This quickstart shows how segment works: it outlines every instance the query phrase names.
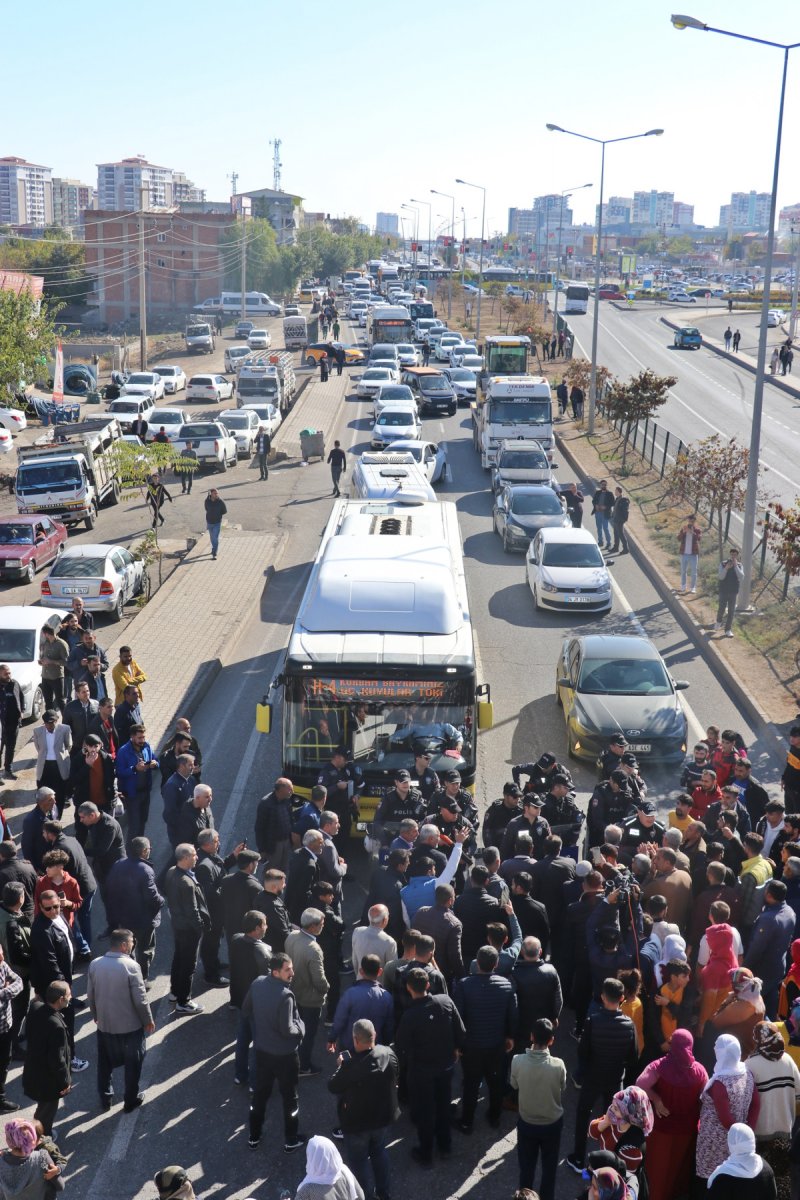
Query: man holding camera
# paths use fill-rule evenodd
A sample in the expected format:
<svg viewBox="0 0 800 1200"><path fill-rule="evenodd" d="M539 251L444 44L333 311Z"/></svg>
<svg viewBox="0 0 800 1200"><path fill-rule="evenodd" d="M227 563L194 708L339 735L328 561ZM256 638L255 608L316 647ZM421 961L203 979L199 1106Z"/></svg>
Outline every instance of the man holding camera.
<svg viewBox="0 0 800 1200"><path fill-rule="evenodd" d="M735 549L730 549L728 558L722 561L718 570L719 590L719 601L714 631L719 631L725 618L725 637L732 638L733 634L732 628L740 586L744 577L744 571L739 559L739 552Z"/></svg>

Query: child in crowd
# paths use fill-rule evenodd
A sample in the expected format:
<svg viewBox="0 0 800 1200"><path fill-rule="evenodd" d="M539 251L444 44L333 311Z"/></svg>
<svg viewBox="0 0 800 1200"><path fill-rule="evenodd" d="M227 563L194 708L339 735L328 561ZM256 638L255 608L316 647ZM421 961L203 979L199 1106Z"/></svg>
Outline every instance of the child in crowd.
<svg viewBox="0 0 800 1200"><path fill-rule="evenodd" d="M634 968L618 971L618 977L622 983L625 990L624 998L621 1007L621 1011L632 1020L636 1030L637 1048L640 1057L644 1051L644 1010L641 998L642 980L641 970Z"/></svg>

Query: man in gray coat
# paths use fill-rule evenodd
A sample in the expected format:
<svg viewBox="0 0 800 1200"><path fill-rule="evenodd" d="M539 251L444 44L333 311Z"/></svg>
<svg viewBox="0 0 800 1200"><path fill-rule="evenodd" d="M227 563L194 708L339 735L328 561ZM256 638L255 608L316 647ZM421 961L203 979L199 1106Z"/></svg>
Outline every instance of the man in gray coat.
<svg viewBox="0 0 800 1200"><path fill-rule="evenodd" d="M288 954L280 953L272 956L270 974L254 979L242 1006L242 1014L251 1026L256 1055L256 1076L250 1109L249 1147L255 1150L261 1139L266 1108L273 1086L277 1082L283 1105L285 1139L284 1150L288 1154L302 1147L306 1140L299 1132L298 1051L305 1029L291 985L294 977L292 961Z"/></svg>
<svg viewBox="0 0 800 1200"><path fill-rule="evenodd" d="M101 1107L107 1112L113 1101L112 1073L115 1066L124 1066L125 1080L123 1112L129 1113L141 1106L145 1095L138 1090L145 1049L145 1035L153 1032L155 1027L147 998L141 969L132 956L135 940L131 930L115 929L111 934L110 947L104 956L91 961L88 973L87 1000L97 1027L98 1055L97 1078Z"/></svg>

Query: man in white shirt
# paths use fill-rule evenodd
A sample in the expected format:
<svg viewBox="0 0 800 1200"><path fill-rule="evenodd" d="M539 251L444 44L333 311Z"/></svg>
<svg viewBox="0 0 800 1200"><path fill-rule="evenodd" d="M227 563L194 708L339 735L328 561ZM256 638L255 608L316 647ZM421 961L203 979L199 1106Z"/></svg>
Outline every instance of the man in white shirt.
<svg viewBox="0 0 800 1200"><path fill-rule="evenodd" d="M69 726L61 722L59 711L48 708L43 714L42 725L33 731L33 740L37 755L36 773L37 789L43 787L51 788L55 794L59 818L64 808L67 792L67 785L70 773L70 753L72 746L72 734Z"/></svg>
<svg viewBox="0 0 800 1200"><path fill-rule="evenodd" d="M730 907L725 901L716 901L711 904L709 911L709 924L726 924L731 928L732 936L733 950L740 965L743 957L743 945L740 933L735 926L730 925ZM707 965L710 955L707 937L704 933L700 943L696 966L698 970Z"/></svg>

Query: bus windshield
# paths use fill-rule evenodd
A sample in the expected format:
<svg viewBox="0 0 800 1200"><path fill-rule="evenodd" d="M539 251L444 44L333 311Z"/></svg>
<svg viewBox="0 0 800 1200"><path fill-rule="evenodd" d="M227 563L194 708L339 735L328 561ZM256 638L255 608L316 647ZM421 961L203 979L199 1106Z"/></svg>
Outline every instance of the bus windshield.
<svg viewBox="0 0 800 1200"><path fill-rule="evenodd" d="M430 751L433 770L474 767L474 678L446 680L305 677L288 679L285 701L285 755L287 768L306 769L327 761L337 745L343 744L362 769L372 767L384 774L412 765L415 752Z"/></svg>
<svg viewBox="0 0 800 1200"><path fill-rule="evenodd" d="M512 400L499 400L495 399L490 401L491 407L490 419L493 424L550 424L552 418L551 403L548 399Z"/></svg>
<svg viewBox="0 0 800 1200"><path fill-rule="evenodd" d="M488 357L487 368L490 374L510 375L519 374L525 374L527 370L528 348L524 346L496 346L488 345L487 350Z"/></svg>

